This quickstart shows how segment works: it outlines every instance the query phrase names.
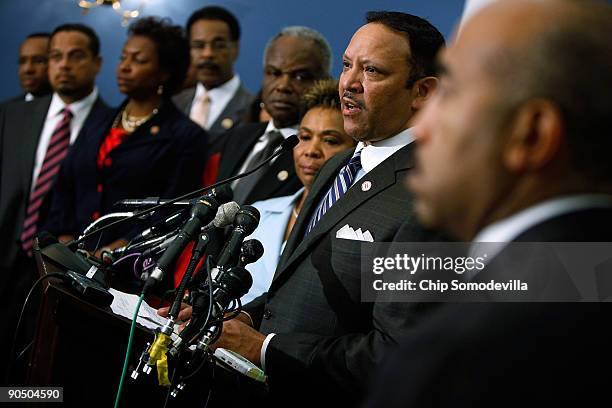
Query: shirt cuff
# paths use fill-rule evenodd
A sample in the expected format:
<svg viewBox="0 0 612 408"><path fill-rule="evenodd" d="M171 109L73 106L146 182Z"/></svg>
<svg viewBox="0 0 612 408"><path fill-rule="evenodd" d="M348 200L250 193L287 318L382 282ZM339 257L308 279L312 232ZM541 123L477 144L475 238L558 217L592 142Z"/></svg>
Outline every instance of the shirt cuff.
<svg viewBox="0 0 612 408"><path fill-rule="evenodd" d="M261 366L264 372L265 372L266 368L265 367L265 356L268 345L271 340L275 335L277 333L271 333L266 336L266 337L263 343L260 356Z"/></svg>

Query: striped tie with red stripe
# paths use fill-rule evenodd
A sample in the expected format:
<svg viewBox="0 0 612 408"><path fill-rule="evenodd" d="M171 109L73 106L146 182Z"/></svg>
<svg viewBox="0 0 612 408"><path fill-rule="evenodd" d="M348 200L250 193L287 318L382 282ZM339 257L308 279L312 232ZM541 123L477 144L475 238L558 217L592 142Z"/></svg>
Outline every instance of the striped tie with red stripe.
<svg viewBox="0 0 612 408"><path fill-rule="evenodd" d="M39 211L45 196L51 188L55 178L60 169L63 160L67 154L70 143L70 124L73 114L68 108L64 108L61 112L62 117L52 133L39 174L33 189L31 192L27 208L21 236L22 249L31 256L33 242L32 241L37 231L37 224L39 217Z"/></svg>

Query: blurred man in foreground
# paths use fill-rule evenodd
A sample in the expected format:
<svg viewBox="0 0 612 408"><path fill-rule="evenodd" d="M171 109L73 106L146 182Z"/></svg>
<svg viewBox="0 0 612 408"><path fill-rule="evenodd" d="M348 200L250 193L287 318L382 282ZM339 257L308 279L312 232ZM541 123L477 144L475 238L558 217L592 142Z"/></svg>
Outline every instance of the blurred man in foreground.
<svg viewBox="0 0 612 408"><path fill-rule="evenodd" d="M465 23L451 47L440 55L441 75L439 89L417 122L417 169L409 176L409 185L416 195L415 206L420 219L429 226L443 229L462 239L475 242L612 241L612 161L608 158L612 145L609 129L612 106L608 93L612 86L612 7L604 3L555 0L500 2L481 11ZM612 362L609 346L612 336L609 327L610 308L598 303L471 303L447 305L410 337L400 353L392 357L373 388L369 406L391 407L396 406L515 406L538 401L551 406L573 402L585 406L585 401L602 397L607 391L606 379L594 373ZM508 256L504 246L489 263Z"/></svg>

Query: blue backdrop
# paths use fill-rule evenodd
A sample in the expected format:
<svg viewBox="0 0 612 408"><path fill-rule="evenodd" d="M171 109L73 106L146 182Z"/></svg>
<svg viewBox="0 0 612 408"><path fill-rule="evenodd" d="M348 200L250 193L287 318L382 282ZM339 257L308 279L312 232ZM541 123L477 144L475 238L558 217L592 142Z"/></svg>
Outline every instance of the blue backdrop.
<svg viewBox="0 0 612 408"><path fill-rule="evenodd" d="M353 33L363 23L364 13L371 9L404 11L427 18L448 38L462 14L464 0L299 0L219 0L212 2L193 0L149 0L142 14L170 17L174 23L183 25L192 11L205 5L216 4L226 7L236 15L241 23L243 32L240 57L235 67L250 90L256 92L259 88L262 71L262 53L268 39L285 25L306 25L317 29L330 41L334 54L334 75L339 76L341 56ZM52 31L55 26L67 22L80 22L92 26L100 36L102 45L103 67L97 81L102 96L111 104L117 104L123 99L116 86L114 73L120 51L126 37L126 28L121 26L121 17L109 7L98 7L85 14L76 6L77 0L0 0L0 30L3 40L3 52L0 56L0 77L2 81L0 101L21 93L17 77L17 60L19 44L30 33L37 31ZM126 0L127 7L137 4L137 0Z"/></svg>

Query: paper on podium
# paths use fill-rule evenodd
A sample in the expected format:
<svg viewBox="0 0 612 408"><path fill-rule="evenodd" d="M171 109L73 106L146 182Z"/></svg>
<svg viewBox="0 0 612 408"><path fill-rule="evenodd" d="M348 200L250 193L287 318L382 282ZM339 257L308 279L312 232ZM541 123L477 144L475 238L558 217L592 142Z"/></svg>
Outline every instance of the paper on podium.
<svg viewBox="0 0 612 408"><path fill-rule="evenodd" d="M131 320L138 302L139 296L122 292L111 288L110 291L114 298L111 307L113 313L127 318ZM153 330L164 325L168 319L157 315L156 310L143 301L140 307L138 314L137 323L145 327ZM174 326L176 331L178 326Z"/></svg>

